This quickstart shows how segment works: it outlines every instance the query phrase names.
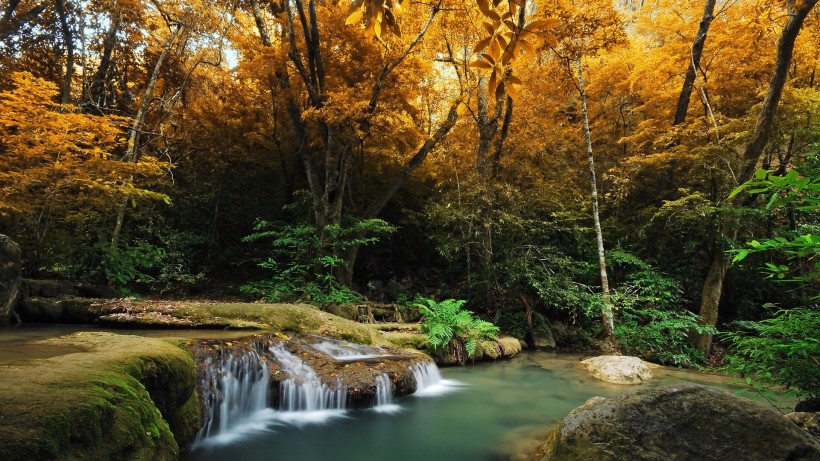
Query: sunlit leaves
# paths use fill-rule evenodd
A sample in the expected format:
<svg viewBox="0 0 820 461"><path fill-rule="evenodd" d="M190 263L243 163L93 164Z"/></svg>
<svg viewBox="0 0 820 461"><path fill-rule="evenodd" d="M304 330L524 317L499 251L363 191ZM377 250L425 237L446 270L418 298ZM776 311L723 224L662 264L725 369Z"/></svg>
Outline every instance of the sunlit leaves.
<svg viewBox="0 0 820 461"><path fill-rule="evenodd" d="M480 26L487 35L474 45L473 52L478 57L469 63L471 67L487 71L488 93L497 99L506 94L515 99L522 83L520 79L512 76L512 67L516 60L524 53L534 54L537 49L546 43L555 46L556 38L552 32L558 21L554 19L542 19L533 21L525 25L521 24L524 18L519 15L520 9L525 7L525 0L515 0L508 2L477 0L477 4L484 19ZM498 10L501 5L506 6L506 10Z"/></svg>
<svg viewBox="0 0 820 461"><path fill-rule="evenodd" d="M353 0L352 4L350 5L345 23L346 25L357 24L364 21L366 33L374 35L377 39L381 39L385 30L396 36L401 36L401 30L400 25L394 12L399 9L401 4L401 0Z"/></svg>
<svg viewBox="0 0 820 461"><path fill-rule="evenodd" d="M0 158L0 215L13 213L23 215L47 208L56 215L82 220L85 212L112 209L126 196L138 199L167 200L167 196L133 186L128 179L133 176L156 178L163 174L163 165L152 156L136 163L120 162L113 154L124 145L125 139L122 127L127 120L112 116L99 117L75 112L75 108L52 103L58 91L55 85L26 73L14 73L11 77L15 89L0 93L0 146L4 153Z"/></svg>

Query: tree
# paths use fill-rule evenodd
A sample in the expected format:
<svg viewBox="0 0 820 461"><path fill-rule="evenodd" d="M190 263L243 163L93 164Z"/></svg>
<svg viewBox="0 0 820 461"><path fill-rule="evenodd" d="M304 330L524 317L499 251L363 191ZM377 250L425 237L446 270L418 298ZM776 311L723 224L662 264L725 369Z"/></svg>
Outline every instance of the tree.
<svg viewBox="0 0 820 461"><path fill-rule="evenodd" d="M699 68L704 46L710 26L714 17L714 12L716 0L706 0L703 13L698 30L692 45L691 55L678 102L673 125L677 125L684 122L688 109L691 95L697 72Z"/></svg>
<svg viewBox="0 0 820 461"><path fill-rule="evenodd" d="M602 336L608 339L612 338L614 330L613 310L606 264L606 257L600 220L598 190L595 168L586 89L582 63L584 57L615 46L624 40L625 36L622 27L621 20L611 4L587 2L577 7L571 2L565 5L566 10L561 22L567 26L564 32L567 36L562 43L562 48L556 51L567 63L568 68L575 67L577 78L576 84L581 106L583 129L589 171L593 225L596 238L598 261L602 293L602 310L601 314Z"/></svg>
<svg viewBox="0 0 820 461"><path fill-rule="evenodd" d="M110 211L127 196L135 205L138 200L168 200L166 195L135 186L130 182L122 181L126 177L157 178L163 174L163 165L153 157L134 162L117 161L115 153L123 143L122 118L111 116L94 116L81 113L72 107L55 103L59 94L56 85L22 72L11 75L14 89L0 93L0 163L0 216L6 219L16 216L33 234L38 241L42 241L53 227L61 223L99 218L99 213Z"/></svg>
<svg viewBox="0 0 820 461"><path fill-rule="evenodd" d="M786 81L791 64L795 42L805 19L817 3L817 0L788 0L786 4L787 20L783 27L777 43L777 55L774 68L763 103L759 112L754 129L741 156L741 166L737 176L738 180L744 182L751 179L769 139L769 134ZM730 260L724 252L715 252L703 286L699 315L703 324L713 326L717 324L718 310L725 275ZM712 337L706 333L697 336L697 347L708 355L711 346ZM720 232L725 236L732 236L734 224L733 219L726 217ZM728 203L731 208L740 204L736 198Z"/></svg>

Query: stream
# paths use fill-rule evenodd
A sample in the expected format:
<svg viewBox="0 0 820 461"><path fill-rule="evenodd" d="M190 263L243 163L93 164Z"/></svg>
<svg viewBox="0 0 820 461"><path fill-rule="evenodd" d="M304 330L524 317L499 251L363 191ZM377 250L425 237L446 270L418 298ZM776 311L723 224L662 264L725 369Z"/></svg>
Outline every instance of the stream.
<svg viewBox="0 0 820 461"><path fill-rule="evenodd" d="M411 396L378 401L383 404L373 409L305 413L294 419L287 418L270 409L263 410L242 429L222 438L184 449L181 458L186 461L260 461L287 460L310 461L365 461L387 459L392 461L445 460L509 460L518 461L531 460L534 451L563 417L593 396L609 396L645 388L685 382L693 382L734 392L734 378L663 367L654 370L656 378L648 384L634 387L604 383L593 378L578 366L579 354L526 351L510 360L441 369L441 383ZM25 326L0 329L0 364L72 353L81 350L34 344L30 341L81 331L106 331L95 327L59 326ZM247 336L247 332L226 332L207 330L113 330L118 333L157 337L179 337L220 339Z"/></svg>
<svg viewBox="0 0 820 461"><path fill-rule="evenodd" d="M732 391L731 378L688 371L663 368L656 370L656 379L644 386L636 387L608 384L592 378L577 365L581 355L544 352L525 352L510 360L441 369L444 385L431 392L395 399L392 411L350 410L342 414L319 414L292 422L261 414L255 427L223 444L209 444L188 450L182 455L186 461L259 461L288 460L311 461L364 461L386 459L393 461L446 460L531 460L532 453L561 419L592 396L609 396L642 388L685 382L695 382Z"/></svg>

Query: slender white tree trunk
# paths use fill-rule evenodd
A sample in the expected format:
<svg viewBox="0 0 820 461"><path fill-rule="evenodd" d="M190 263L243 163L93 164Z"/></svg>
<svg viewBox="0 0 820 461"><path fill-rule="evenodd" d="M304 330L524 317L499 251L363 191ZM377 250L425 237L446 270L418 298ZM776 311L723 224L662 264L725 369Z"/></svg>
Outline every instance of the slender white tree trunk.
<svg viewBox="0 0 820 461"><path fill-rule="evenodd" d="M592 200L592 211L597 244L602 293L602 331L604 338L611 338L614 330L613 312L605 258L605 252L599 214L597 186L592 145L585 86L581 62L580 58L575 61L579 83L579 94L582 108L583 122L589 169Z"/></svg>

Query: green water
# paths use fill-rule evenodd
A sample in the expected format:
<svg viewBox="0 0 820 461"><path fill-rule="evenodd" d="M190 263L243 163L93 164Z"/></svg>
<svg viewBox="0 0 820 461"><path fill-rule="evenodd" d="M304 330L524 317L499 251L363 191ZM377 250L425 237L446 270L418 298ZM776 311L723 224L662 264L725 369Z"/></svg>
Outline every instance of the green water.
<svg viewBox="0 0 820 461"><path fill-rule="evenodd" d="M636 387L607 384L592 378L577 366L580 356L538 352L525 353L511 360L442 370L444 379L459 381L462 387L451 393L435 397L408 397L396 400L402 410L391 415L365 410L347 412L344 417L298 427L283 424L266 426L253 434L229 444L188 451L182 458L188 461L251 461L274 460L312 461L359 461L380 460L403 461L474 460L527 460L557 422L592 396L609 396L642 388L690 381L726 389L731 379L669 369L656 369L656 379L651 384Z"/></svg>

